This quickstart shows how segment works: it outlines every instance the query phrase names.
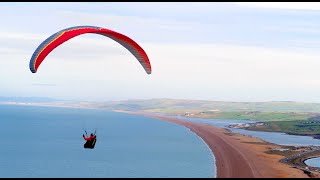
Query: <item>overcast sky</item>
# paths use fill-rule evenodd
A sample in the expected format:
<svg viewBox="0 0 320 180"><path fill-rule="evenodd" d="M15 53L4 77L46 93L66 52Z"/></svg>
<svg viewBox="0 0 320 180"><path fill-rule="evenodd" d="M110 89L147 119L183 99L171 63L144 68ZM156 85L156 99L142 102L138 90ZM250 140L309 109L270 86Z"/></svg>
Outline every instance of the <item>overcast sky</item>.
<svg viewBox="0 0 320 180"><path fill-rule="evenodd" d="M272 2L246 3L219 2L203 3L171 3L151 2L147 3L109 2L94 3L84 2L44 2L40 3L2 2L0 6L0 96L46 97L75 100L101 101L135 99L166 98L200 99L226 101L287 101L320 102L320 2L301 3L276 3ZM63 29L81 25L87 25L103 27L129 36L144 48L151 62L152 74L148 75L130 52L113 40L97 34L84 34L76 37L61 45L48 55L35 74L29 70L29 61L36 48L49 36Z"/></svg>

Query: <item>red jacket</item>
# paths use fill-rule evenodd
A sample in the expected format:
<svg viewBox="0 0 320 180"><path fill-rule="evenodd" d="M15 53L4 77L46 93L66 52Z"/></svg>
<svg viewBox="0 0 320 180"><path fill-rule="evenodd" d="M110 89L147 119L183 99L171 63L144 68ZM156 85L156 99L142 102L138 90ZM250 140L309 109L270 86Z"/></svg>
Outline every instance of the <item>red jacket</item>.
<svg viewBox="0 0 320 180"><path fill-rule="evenodd" d="M94 135L92 136L85 138L87 137L82 137L85 139L83 140L88 140L95 139L97 137Z"/></svg>

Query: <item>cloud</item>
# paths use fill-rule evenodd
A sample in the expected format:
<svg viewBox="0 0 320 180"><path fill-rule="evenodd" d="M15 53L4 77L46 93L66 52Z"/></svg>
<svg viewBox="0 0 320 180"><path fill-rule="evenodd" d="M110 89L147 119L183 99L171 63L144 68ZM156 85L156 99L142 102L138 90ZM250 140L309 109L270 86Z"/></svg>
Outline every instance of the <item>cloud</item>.
<svg viewBox="0 0 320 180"><path fill-rule="evenodd" d="M176 98L218 98L224 100L254 100L271 99L275 100L292 99L319 100L314 98L320 89L320 85L317 79L320 75L318 69L320 64L318 59L320 52L298 47L317 46L318 40L314 30L317 26L312 16L294 12L281 16L265 11L259 14L257 9L244 12L249 8L231 8L212 10L212 7L226 7L233 3L205 4L184 4L175 11L176 3L164 10L168 4L159 4L159 10L155 9L157 4L134 4L135 9L128 3L124 4L104 3L94 12L90 12L91 7L86 10L85 5L75 5L75 9L67 6L74 6L70 3L63 7L55 3L49 13L42 13L40 17L36 8L32 11L19 11L19 15L10 11L0 11L0 15L14 15L0 20L3 25L0 31L0 88L0 94L36 96L45 96L61 98L95 99L144 98L169 97ZM31 73L29 69L29 61L32 54L38 45L52 34L60 30L75 25L96 25L112 29L129 36L139 43L146 51L150 59L153 71L152 75L147 75L139 63L130 52L117 43L110 39L99 35L86 34L73 39L63 44L49 55L36 74ZM147 13L141 11L139 5L150 8ZM169 13L161 17L161 11ZM114 11L101 11L106 8ZM205 5L209 7L200 12ZM27 10L21 5L21 10ZM53 85L57 86L46 86L42 84ZM194 10L187 12L194 6ZM200 13L195 15L196 10ZM40 11L49 10L45 8Z"/></svg>
<svg viewBox="0 0 320 180"><path fill-rule="evenodd" d="M61 3L51 3L52 8L48 10L45 2L35 6L37 7L31 11L31 5L23 11L19 11L22 15L17 16L12 5L11 10L6 13L0 10L0 15L10 17L10 20L5 18L0 20L2 26L1 31L24 33L32 36L36 34L42 34L44 38L62 29L79 25L93 25L100 26L114 30L127 35L140 43L219 43L230 42L242 45L255 45L273 47L290 47L289 40L300 40L304 37L318 39L318 30L317 19L303 12L299 13L283 14L283 11L262 11L255 8L248 8L232 3L154 3L66 3L63 7ZM45 10L51 13L41 13ZM44 24L38 22L51 22ZM30 38L24 35L22 38Z"/></svg>
<svg viewBox="0 0 320 180"><path fill-rule="evenodd" d="M119 45L119 54L110 54L103 50L94 51L95 59L80 55L89 53L91 49L99 49L102 43L100 39L89 36L74 42L75 48L71 42L46 60L35 75L28 70L29 56L23 51L19 52L19 49L15 49L15 56L8 54L0 54L0 59L10 59L10 61L0 61L0 77L11 77L1 80L1 86L13 93L17 93L64 98L96 99L103 98L110 99L168 97L193 98L219 97L221 99L246 99L245 92L249 93L252 100L260 100L266 97L278 97L289 89L293 89L289 98L295 99L295 95L306 93L310 89L320 90L320 86L315 77L320 77L318 69L320 62L318 61L319 53L300 50L295 51L273 48L266 48L251 46L243 46L227 44L181 43L144 43L143 46L149 56L153 70L152 75L147 75L141 66L132 55ZM50 86L45 92L35 87L42 84L59 84L59 86ZM114 46L105 48L111 51L118 49ZM305 88L299 92L295 92L301 87ZM26 43L34 43L29 38ZM43 83L44 80L51 83Z"/></svg>
<svg viewBox="0 0 320 180"><path fill-rule="evenodd" d="M56 84L47 84L39 83L35 83L31 85L34 86L56 86Z"/></svg>
<svg viewBox="0 0 320 180"><path fill-rule="evenodd" d="M318 2L238 2L234 4L250 7L263 8L281 9L296 10L320 10L320 3Z"/></svg>

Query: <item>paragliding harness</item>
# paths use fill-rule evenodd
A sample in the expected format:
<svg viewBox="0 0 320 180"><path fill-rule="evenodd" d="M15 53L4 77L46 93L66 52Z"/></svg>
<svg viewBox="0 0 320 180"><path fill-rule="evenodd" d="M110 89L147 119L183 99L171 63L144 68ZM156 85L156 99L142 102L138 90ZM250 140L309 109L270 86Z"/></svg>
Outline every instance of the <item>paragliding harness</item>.
<svg viewBox="0 0 320 180"><path fill-rule="evenodd" d="M93 139L87 140L85 144L84 143L84 148L94 149L93 148L95 147L96 141L97 140L96 137ZM96 136L96 129L93 135ZM86 130L85 132L88 138L88 136Z"/></svg>

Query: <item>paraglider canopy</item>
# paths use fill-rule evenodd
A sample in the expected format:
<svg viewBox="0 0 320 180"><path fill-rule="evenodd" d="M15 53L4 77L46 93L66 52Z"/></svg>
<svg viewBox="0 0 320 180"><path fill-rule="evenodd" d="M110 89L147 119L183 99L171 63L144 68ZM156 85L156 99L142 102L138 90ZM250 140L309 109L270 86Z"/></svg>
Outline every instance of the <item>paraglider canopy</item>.
<svg viewBox="0 0 320 180"><path fill-rule="evenodd" d="M30 60L29 67L32 73L36 73L40 65L49 53L57 47L70 39L85 33L93 33L105 36L110 38L117 42L131 52L140 63L146 72L147 74L151 74L151 65L148 57L144 50L132 39L122 34L105 28L93 26L74 26L76 27L71 27L60 31L54 34L49 37L39 45L33 54Z"/></svg>

